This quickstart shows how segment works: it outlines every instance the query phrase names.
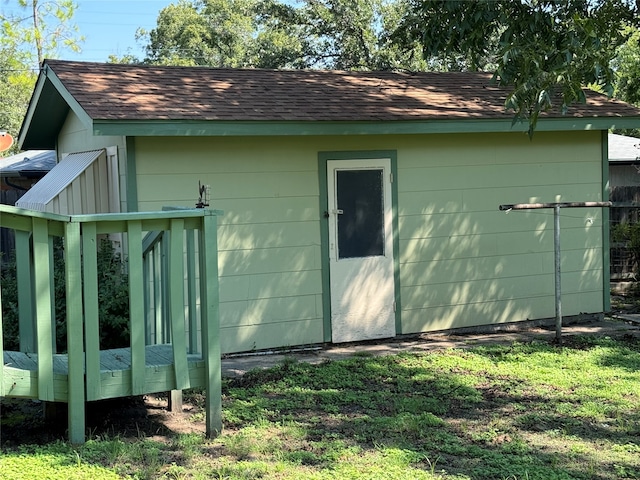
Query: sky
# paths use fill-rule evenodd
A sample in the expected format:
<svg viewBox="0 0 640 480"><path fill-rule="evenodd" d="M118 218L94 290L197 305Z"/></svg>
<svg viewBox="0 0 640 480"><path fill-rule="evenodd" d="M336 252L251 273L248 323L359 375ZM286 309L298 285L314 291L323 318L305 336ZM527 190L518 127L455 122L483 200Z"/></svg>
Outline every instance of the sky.
<svg viewBox="0 0 640 480"><path fill-rule="evenodd" d="M172 3L177 3L179 0L75 0L77 7L73 19L73 23L78 26L79 34L85 37L85 41L80 44L82 51L78 53L68 50L61 50L58 56L59 59L103 62L108 60L110 54L121 56L130 53L138 57L143 57L144 53L140 45L135 38L136 30L140 27L150 30L155 27L158 14L161 9ZM0 10L7 13L14 12L18 9L18 0L0 0Z"/></svg>

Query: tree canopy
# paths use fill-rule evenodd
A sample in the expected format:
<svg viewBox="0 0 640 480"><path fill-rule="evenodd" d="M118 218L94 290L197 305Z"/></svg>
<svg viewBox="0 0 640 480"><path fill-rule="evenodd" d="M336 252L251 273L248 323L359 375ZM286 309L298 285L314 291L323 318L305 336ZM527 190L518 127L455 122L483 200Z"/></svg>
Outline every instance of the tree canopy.
<svg viewBox="0 0 640 480"><path fill-rule="evenodd" d="M7 130L13 137L17 136L28 106L29 99L37 77L37 71L45 56L55 58L65 49L79 50L79 44L83 40L72 20L76 6L71 0L46 1L38 0L18 0L18 9L9 14L0 11L0 130ZM12 148L1 155L17 153L19 147L15 144Z"/></svg>
<svg viewBox="0 0 640 480"><path fill-rule="evenodd" d="M497 0L454 1L448 0L409 0L408 13L394 33L394 39L407 46L419 44L426 58L461 64L463 68L493 71L495 82L513 88L504 105L514 111L517 118L528 119L533 130L540 113L556 105L565 112L573 102L585 102L582 87L592 85L609 94L613 93L614 75L612 63L617 47L625 41L629 34L625 26L636 24L638 7L636 1L618 0Z"/></svg>
<svg viewBox="0 0 640 480"><path fill-rule="evenodd" d="M410 48L400 47L391 41L389 33L395 29L403 15L404 3L397 1L375 0L301 0L296 4L284 3L274 0L179 0L177 4L170 5L160 12L156 27L150 31L139 31L139 35L147 41L145 63L204 65L223 67L300 68L315 68L372 70L399 68L418 70L425 68L422 59Z"/></svg>
<svg viewBox="0 0 640 480"><path fill-rule="evenodd" d="M620 47L613 62L613 67L616 74L616 79L615 96L623 100L636 105L640 105L640 30L634 28L628 30L629 36L627 42Z"/></svg>

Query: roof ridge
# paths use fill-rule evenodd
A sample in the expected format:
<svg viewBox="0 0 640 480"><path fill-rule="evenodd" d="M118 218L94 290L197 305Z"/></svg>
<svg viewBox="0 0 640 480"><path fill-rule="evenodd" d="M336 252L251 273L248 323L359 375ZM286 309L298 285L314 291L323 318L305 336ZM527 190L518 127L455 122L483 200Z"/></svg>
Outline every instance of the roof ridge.
<svg viewBox="0 0 640 480"><path fill-rule="evenodd" d="M42 65L57 66L81 66L99 68L111 68L132 69L136 68L145 69L190 70L205 70L222 71L245 72L268 72L288 74L304 73L350 75L358 76L377 75L438 76L475 76L484 77L491 76L492 72L478 71L466 71L454 72L432 71L416 71L404 69L382 70L354 70L332 69L321 69L307 68L303 69L285 68L281 69L257 67L221 67L201 65L160 65L140 63L114 63L76 60L54 59L45 59Z"/></svg>

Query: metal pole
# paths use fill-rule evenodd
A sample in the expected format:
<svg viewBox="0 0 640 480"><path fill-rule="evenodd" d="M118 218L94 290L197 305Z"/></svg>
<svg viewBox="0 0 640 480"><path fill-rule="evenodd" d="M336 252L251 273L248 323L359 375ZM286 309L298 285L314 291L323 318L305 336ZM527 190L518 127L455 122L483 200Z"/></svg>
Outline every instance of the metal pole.
<svg viewBox="0 0 640 480"><path fill-rule="evenodd" d="M555 275L555 299L556 321L556 341L560 346L562 342L561 334L562 326L561 295L561 270L560 237L560 208L572 208L595 207L607 208L613 206L613 202L560 202L556 203L506 204L499 205L500 211L522 210L549 208L554 208L554 253Z"/></svg>
<svg viewBox="0 0 640 480"><path fill-rule="evenodd" d="M556 324L556 340L559 346L562 344L562 340L561 336L562 332L562 321L561 298L561 271L560 226L560 205L554 205L554 253L555 275L555 302Z"/></svg>

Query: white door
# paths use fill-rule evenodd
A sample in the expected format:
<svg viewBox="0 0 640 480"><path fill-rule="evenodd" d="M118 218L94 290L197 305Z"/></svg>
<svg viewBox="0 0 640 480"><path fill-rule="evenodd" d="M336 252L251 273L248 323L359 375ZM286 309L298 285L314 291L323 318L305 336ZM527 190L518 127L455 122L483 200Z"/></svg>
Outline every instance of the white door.
<svg viewBox="0 0 640 480"><path fill-rule="evenodd" d="M395 336L395 308L392 225L391 168L390 159L366 159L362 160L333 160L327 162L329 233L331 316L332 341L337 343L382 338Z"/></svg>

